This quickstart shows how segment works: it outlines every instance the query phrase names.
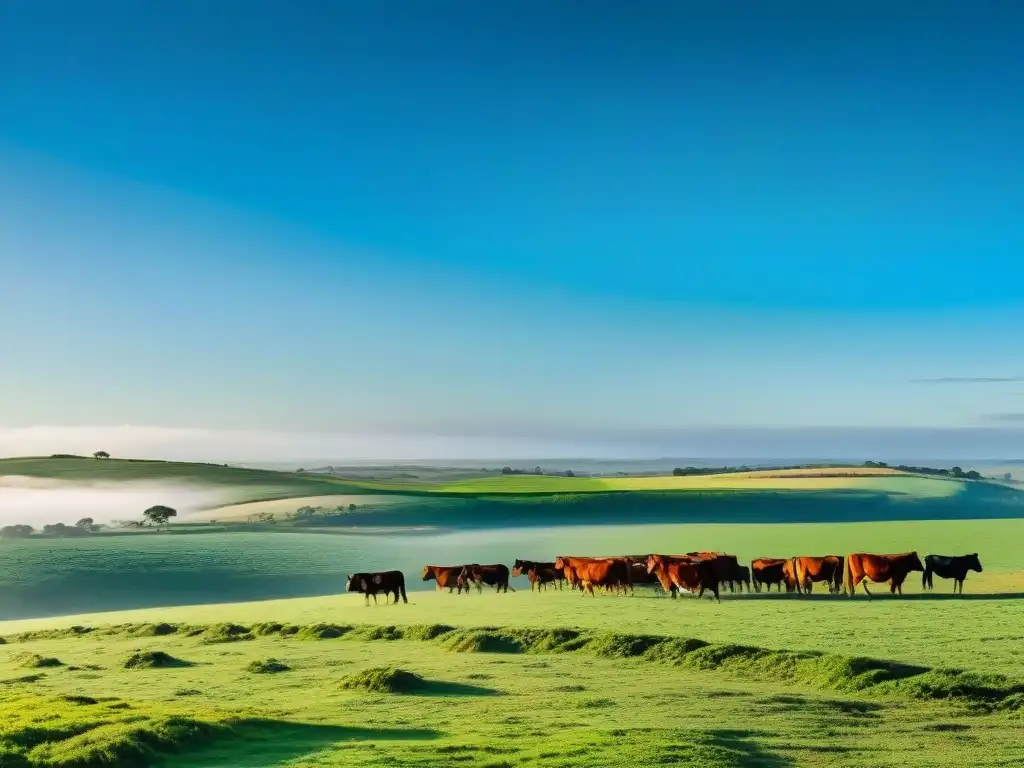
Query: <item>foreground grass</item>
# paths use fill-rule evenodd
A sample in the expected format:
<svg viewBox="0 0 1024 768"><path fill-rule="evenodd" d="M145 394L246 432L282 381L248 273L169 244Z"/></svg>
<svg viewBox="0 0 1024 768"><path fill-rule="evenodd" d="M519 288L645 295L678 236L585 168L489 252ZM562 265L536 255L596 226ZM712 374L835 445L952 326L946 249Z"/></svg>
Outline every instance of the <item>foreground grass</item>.
<svg viewBox="0 0 1024 768"><path fill-rule="evenodd" d="M249 766L533 766L632 765L813 766L836 765L1006 766L1017 764L1024 686L1002 675L962 672L839 655L788 652L674 637L572 630L458 629L443 625L289 625L265 621L257 626L179 626L166 623L8 639L0 667L0 764L16 766L149 765L159 759L176 768L220 765ZM61 657L64 666L27 681L17 660L26 654ZM139 654L174 656L188 664L139 669L124 663ZM262 673L268 657L281 666L276 674Z"/></svg>

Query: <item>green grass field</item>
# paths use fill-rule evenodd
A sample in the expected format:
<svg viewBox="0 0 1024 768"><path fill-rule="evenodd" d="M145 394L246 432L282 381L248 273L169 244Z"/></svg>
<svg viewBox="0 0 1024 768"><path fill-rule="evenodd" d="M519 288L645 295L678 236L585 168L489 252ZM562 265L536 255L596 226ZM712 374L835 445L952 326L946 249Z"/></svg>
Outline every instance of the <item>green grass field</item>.
<svg viewBox="0 0 1024 768"><path fill-rule="evenodd" d="M730 551L746 562L758 557L803 554L846 553L853 550L887 552L917 550L922 553L980 552L986 577L1024 570L1024 519L772 524L737 521L729 524L574 525L539 528L510 526L506 517L495 521L500 527L432 533L355 535L311 533L234 532L199 535L162 534L58 539L0 539L0 619L41 617L135 608L321 595L342 590L346 572L398 568L408 575L410 589L426 586L416 580L424 563L512 562L517 558L552 559L559 554L608 554L660 550L679 551L707 550ZM908 585L908 590L919 589L919 582ZM974 574L967 591L974 589Z"/></svg>
<svg viewBox="0 0 1024 768"><path fill-rule="evenodd" d="M7 768L114 766L305 768L337 766L720 766L1019 766L1024 757L1024 526L1019 491L990 484L874 472L848 477L777 472L694 477L572 478L514 476L351 479L190 464L81 459L0 460L0 473L87 483L157 480L231 488L235 499L293 499L276 510L312 497L366 501L328 535L295 528L212 533L0 540L0 618L0 698L0 766ZM925 594L915 573L901 598L860 596L726 595L720 604L638 590L635 596L584 597L568 591L533 594L521 579L516 593L455 595L415 590L423 563L511 562L515 557L695 550L731 551L746 562L755 557L864 551L979 552L986 571L969 576L964 597L954 597L946 580ZM260 599L340 592L347 572L398 567L408 575L410 604L366 606L353 595ZM376 504L389 493L403 503Z"/></svg>
<svg viewBox="0 0 1024 768"><path fill-rule="evenodd" d="M6 475L79 482L171 481L206 486L230 486L241 490L238 502L339 494L393 493L397 494L514 495L651 491L764 490L787 491L819 491L852 490L927 498L950 496L963 487L963 481L917 476L882 468L846 467L800 470L767 470L681 477L614 477L600 478L486 474L466 478L467 471L450 472L456 479L447 479L437 471L387 473L384 480L353 471L356 477L346 478L322 474L284 472L212 464L124 459L113 459L28 457L0 459L0 476Z"/></svg>
<svg viewBox="0 0 1024 768"><path fill-rule="evenodd" d="M0 761L6 766L150 765L185 766L507 766L671 765L778 766L1012 766L1020 761L1024 670L1019 649L1024 618L1020 600L1005 598L923 601L772 598L714 604L668 598L484 593L479 595L418 594L409 605L364 608L358 596L150 612L106 615L107 622L139 622L112 630L49 632L20 636L3 626L7 642L0 650ZM508 629L455 629L483 625Z"/></svg>

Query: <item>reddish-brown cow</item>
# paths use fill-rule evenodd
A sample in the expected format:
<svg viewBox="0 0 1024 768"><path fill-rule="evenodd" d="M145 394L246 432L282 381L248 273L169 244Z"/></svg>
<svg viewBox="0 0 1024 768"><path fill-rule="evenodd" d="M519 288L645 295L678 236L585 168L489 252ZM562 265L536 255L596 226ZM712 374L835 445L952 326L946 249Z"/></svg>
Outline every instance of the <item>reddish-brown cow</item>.
<svg viewBox="0 0 1024 768"><path fill-rule="evenodd" d="M468 595L469 589L468 583L464 586L461 582L460 577L465 566L461 565L457 566L438 566L428 565L423 568L422 577L423 581L435 580L437 584L437 590L447 588L450 594L456 588L461 595L463 588Z"/></svg>
<svg viewBox="0 0 1024 768"><path fill-rule="evenodd" d="M624 585L631 588L631 570L622 558L591 558L560 556L555 560L555 568L561 568L568 575L570 568L574 573L584 594L590 593L594 597L594 587L617 588Z"/></svg>
<svg viewBox="0 0 1024 768"><path fill-rule="evenodd" d="M867 580L877 583L889 582L891 594L902 593L902 586L908 574L913 571L924 572L924 567L916 551L902 554L882 554L854 553L846 557L844 572L844 592L850 596L854 596L857 584L862 584L864 591L870 598L871 594L867 587Z"/></svg>
<svg viewBox="0 0 1024 768"><path fill-rule="evenodd" d="M698 598L702 597L706 590L710 590L720 603L718 571L714 560L705 558L679 557L653 554L648 557L647 571L656 575L663 586L671 584L681 591L698 592Z"/></svg>
<svg viewBox="0 0 1024 768"><path fill-rule="evenodd" d="M797 586L800 593L811 594L814 582L825 582L828 588L829 594L838 594L842 589L844 559L840 556L829 555L820 557L812 557L802 556L794 558L794 567Z"/></svg>

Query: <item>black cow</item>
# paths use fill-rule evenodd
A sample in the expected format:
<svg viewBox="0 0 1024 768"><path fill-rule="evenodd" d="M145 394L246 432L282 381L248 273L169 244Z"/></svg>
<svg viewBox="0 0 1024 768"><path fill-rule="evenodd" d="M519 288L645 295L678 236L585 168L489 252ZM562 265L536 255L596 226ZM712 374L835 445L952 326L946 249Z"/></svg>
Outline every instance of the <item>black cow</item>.
<svg viewBox="0 0 1024 768"><path fill-rule="evenodd" d="M561 590L565 580L563 571L555 568L553 562L545 562L516 559L510 575L519 576L526 574L530 581L532 592L535 588L538 592L542 587L546 590L548 583L553 583Z"/></svg>
<svg viewBox="0 0 1024 768"><path fill-rule="evenodd" d="M977 552L969 555L957 556L927 555L924 561L925 567L922 578L922 587L926 589L933 589L933 573L943 578L954 579L954 595L959 584L959 593L963 594L963 583L968 572L972 570L981 573L983 569Z"/></svg>
<svg viewBox="0 0 1024 768"><path fill-rule="evenodd" d="M346 588L346 592L358 592L364 594L365 604L369 605L369 596L373 596L375 605L377 603L377 593L384 593L387 601L388 597L393 594L395 603L397 603L400 595L404 603L408 602L406 595L404 574L398 571L375 572L377 573L368 572L358 573L349 575Z"/></svg>
<svg viewBox="0 0 1024 768"><path fill-rule="evenodd" d="M486 565L474 564L464 565L458 579L458 586L468 589L470 583L475 583L479 592L482 592L482 585L486 584L496 588L498 592L509 592L509 581L510 572L505 564L490 564Z"/></svg>

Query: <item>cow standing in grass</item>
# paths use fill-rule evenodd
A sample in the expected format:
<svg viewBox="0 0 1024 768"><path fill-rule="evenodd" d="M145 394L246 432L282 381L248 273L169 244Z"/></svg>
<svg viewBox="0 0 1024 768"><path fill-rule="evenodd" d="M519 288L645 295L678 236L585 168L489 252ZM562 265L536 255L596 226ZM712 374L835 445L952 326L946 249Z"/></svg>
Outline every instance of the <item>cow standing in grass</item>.
<svg viewBox="0 0 1024 768"><path fill-rule="evenodd" d="M698 598L702 597L705 591L711 590L715 600L720 601L719 576L720 567L713 559L687 556L670 556L653 554L648 557L647 566L648 572L656 575L667 590L669 584L674 585L679 591L696 592Z"/></svg>
<svg viewBox="0 0 1024 768"><path fill-rule="evenodd" d="M881 554L856 553L846 556L844 574L844 590L850 597L854 597L856 584L861 584L868 597L873 597L867 587L867 580L877 583L889 582L891 594L902 593L902 586L910 572L917 571L921 572L925 570L917 552L896 554Z"/></svg>
<svg viewBox="0 0 1024 768"><path fill-rule="evenodd" d="M383 572L367 572L352 574L348 576L346 591L364 593L365 605L369 606L369 599L372 594L376 606L378 593L384 593L387 601L392 594L396 605L400 596L404 603L408 603L405 588L404 574L399 571L387 571Z"/></svg>
<svg viewBox="0 0 1024 768"><path fill-rule="evenodd" d="M488 565L470 564L464 566L459 574L458 581L460 588L465 588L468 593L470 583L476 584L478 592L482 592L482 585L486 584L496 588L497 592L509 592L509 581L510 573L507 566L503 564L492 564Z"/></svg>
<svg viewBox="0 0 1024 768"><path fill-rule="evenodd" d="M954 584L953 594L957 594L957 588L959 584L959 593L963 594L963 584L968 572L972 570L981 573L983 569L977 552L969 555L957 556L927 555L924 561L925 566L922 578L922 588L927 589L933 589L933 575L937 573L941 578L954 579Z"/></svg>
<svg viewBox="0 0 1024 768"><path fill-rule="evenodd" d="M825 582L830 594L837 594L842 591L842 585L844 566L844 558L839 556L831 555L820 557L812 557L802 556L794 558L793 570L799 594L811 594L814 582Z"/></svg>
<svg viewBox="0 0 1024 768"><path fill-rule="evenodd" d="M752 583L755 591L760 594L763 584L768 592L774 584L777 588L777 591L781 591L784 584L788 593L796 588L796 576L792 559L774 558L758 558L751 562L750 570Z"/></svg>
<svg viewBox="0 0 1024 768"><path fill-rule="evenodd" d="M535 589L539 592L541 588L547 589L547 585L553 583L561 590L566 579L564 573L559 569L555 568L553 562L542 562L516 559L511 574L516 577L526 574L531 584L531 592Z"/></svg>
<svg viewBox="0 0 1024 768"><path fill-rule="evenodd" d="M447 587L449 595L455 588L460 595L462 593L464 586L460 577L465 566L461 565L455 566L438 566L428 565L423 567L422 578L423 581L435 580L438 592ZM465 587L466 594L469 593L468 583Z"/></svg>

